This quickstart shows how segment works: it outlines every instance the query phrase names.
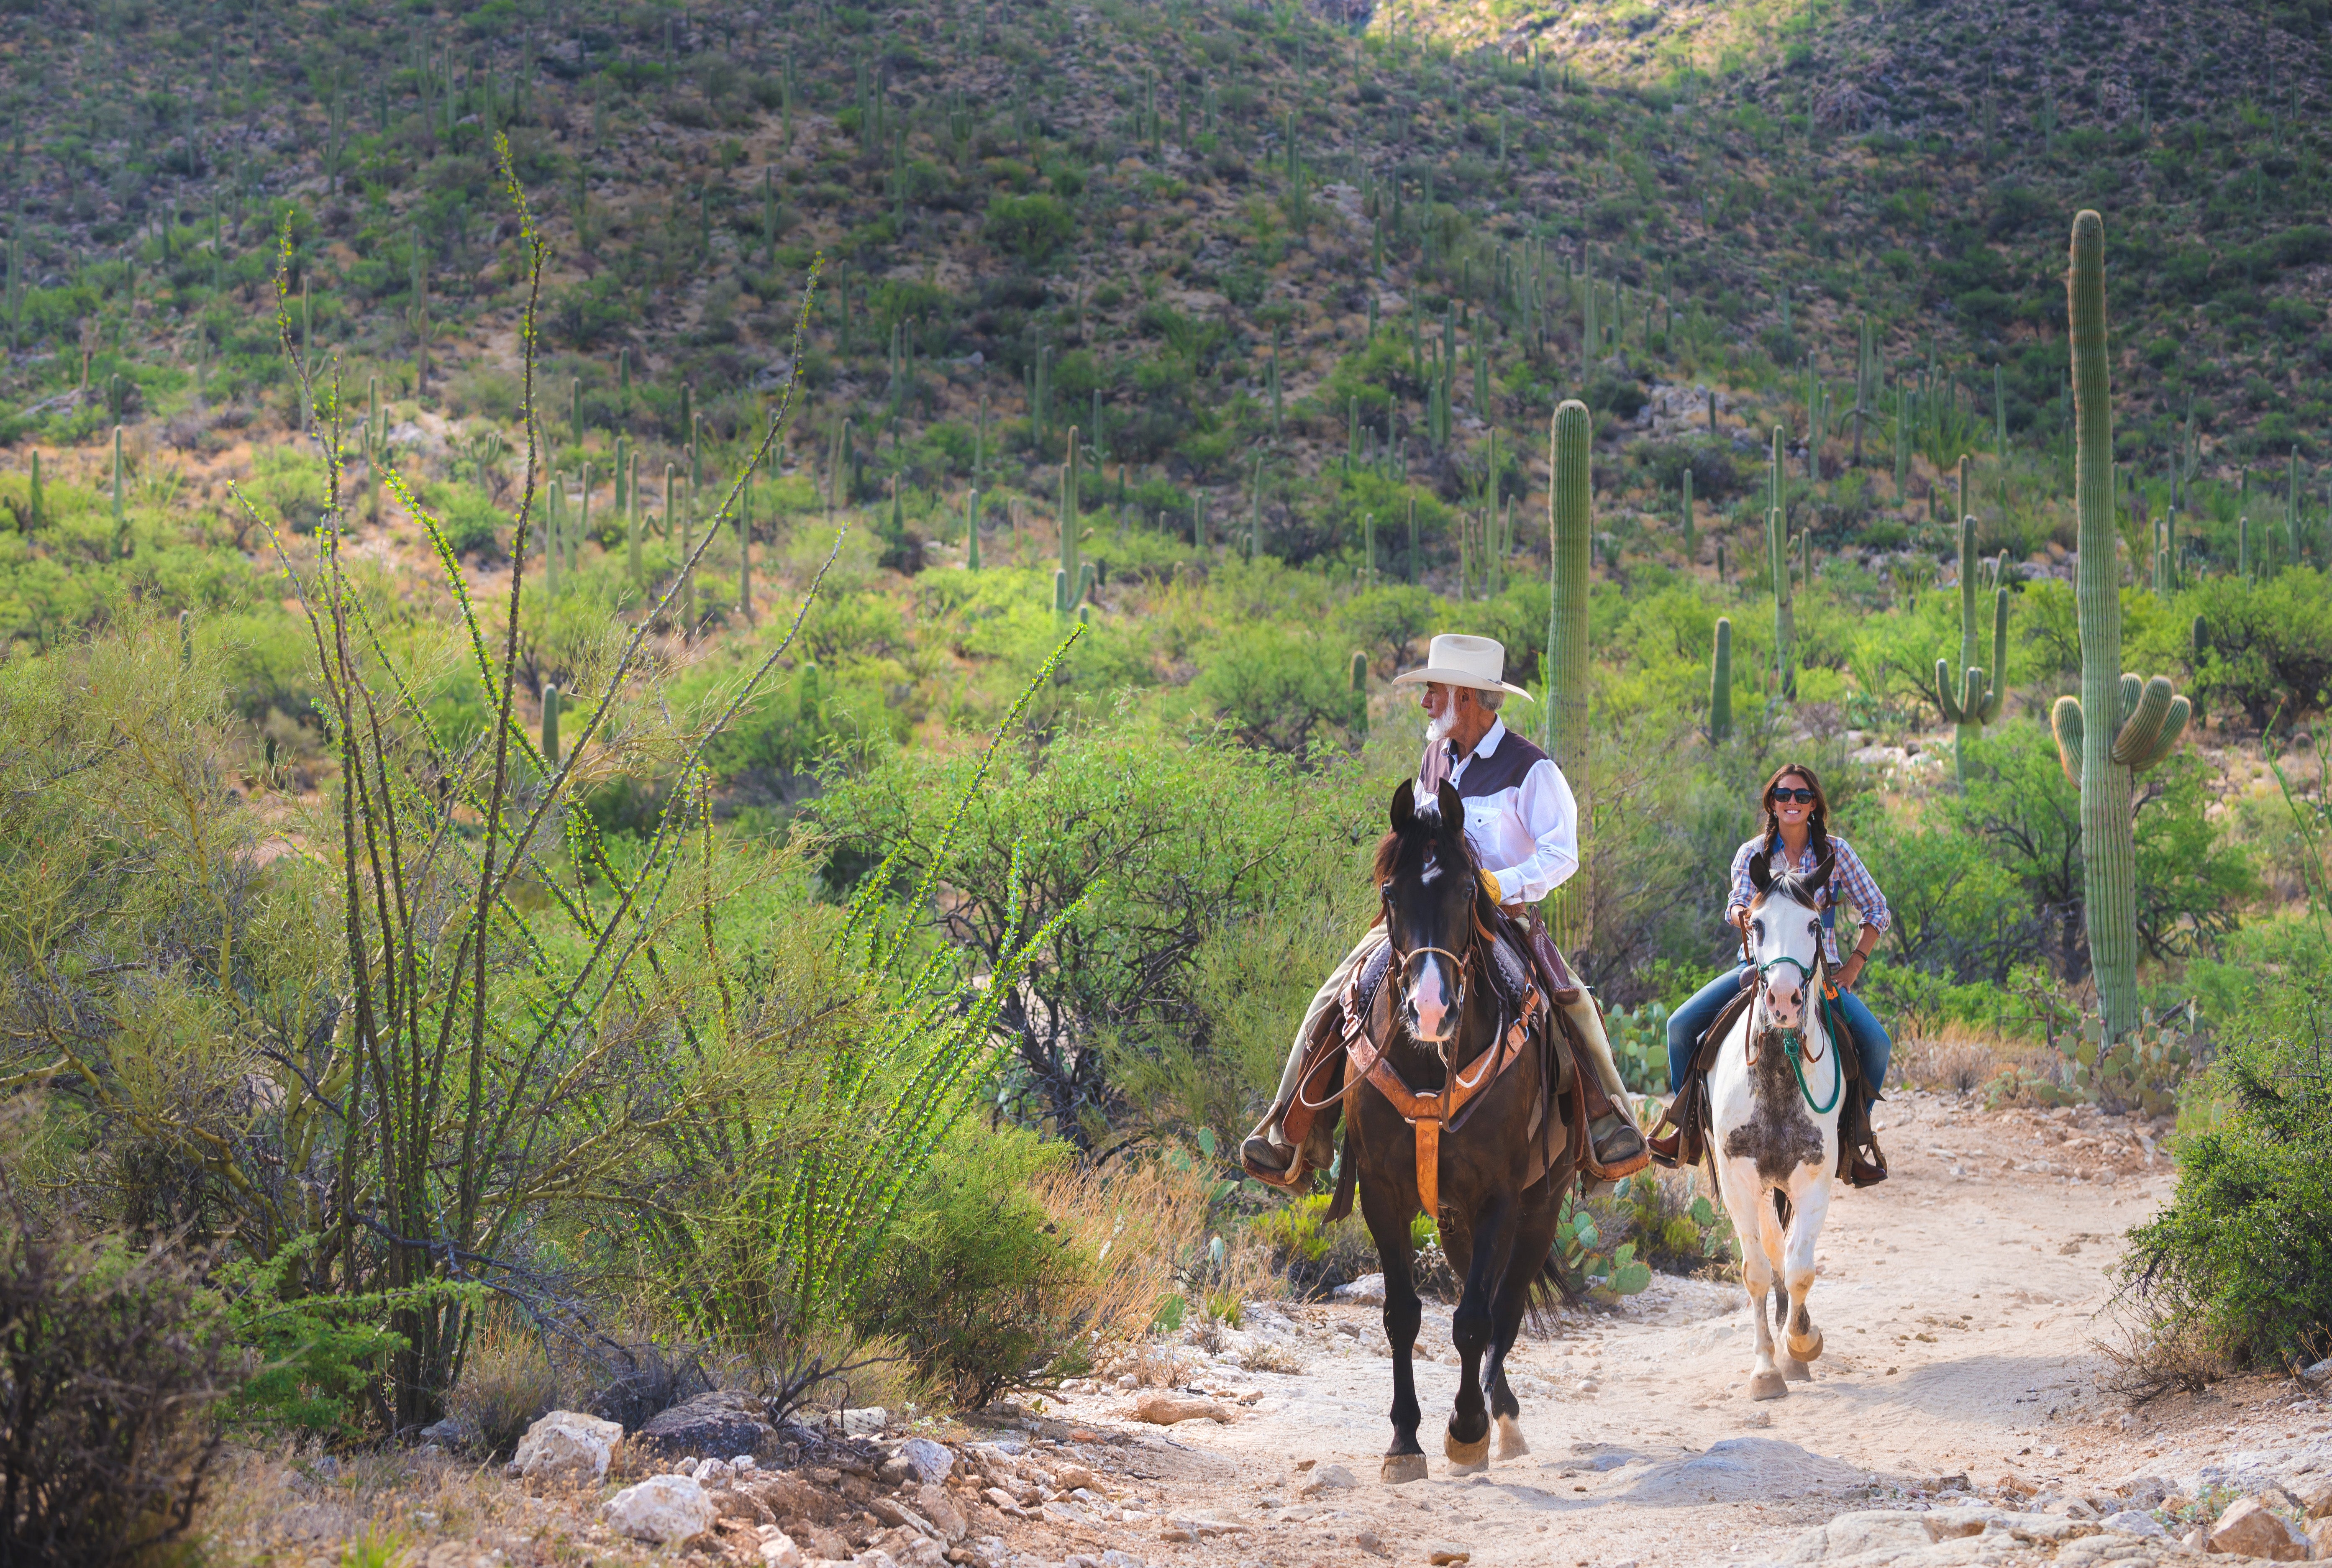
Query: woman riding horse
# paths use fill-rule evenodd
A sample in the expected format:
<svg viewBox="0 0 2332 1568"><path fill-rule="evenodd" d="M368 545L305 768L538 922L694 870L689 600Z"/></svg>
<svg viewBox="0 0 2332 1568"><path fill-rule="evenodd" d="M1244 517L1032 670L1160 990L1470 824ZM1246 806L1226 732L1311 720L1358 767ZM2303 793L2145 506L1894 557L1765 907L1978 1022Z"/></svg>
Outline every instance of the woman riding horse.
<svg viewBox="0 0 2332 1568"><path fill-rule="evenodd" d="M1504 645L1493 639L1446 634L1432 638L1426 668L1402 673L1393 684L1418 686L1427 719L1425 752L1418 781L1420 798L1430 799L1442 781L1454 785L1463 803L1465 837L1481 868L1483 886L1509 919L1524 929L1552 999L1568 1018L1601 1092L1591 1095L1592 1175L1626 1176L1649 1162L1642 1135L1624 1109L1628 1103L1595 1004L1557 954L1534 906L1579 868L1576 801L1561 771L1541 749L1506 729L1497 712L1506 696L1530 693L1503 681ZM1386 943L1384 928L1373 925L1317 990L1295 1035L1274 1103L1241 1148L1242 1164L1258 1180L1293 1190L1332 1159L1329 1123L1317 1123L1305 1147L1293 1146L1283 1135L1283 1119L1295 1100L1307 1045L1352 976Z"/></svg>
<svg viewBox="0 0 2332 1568"><path fill-rule="evenodd" d="M1878 938L1892 923L1884 895L1848 841L1827 832L1827 799L1812 769L1793 761L1774 773L1762 794L1765 831L1741 845L1733 858L1726 923L1745 931L1755 893L1749 871L1755 857L1764 856L1768 869L1805 875L1827 855L1833 862L1821 943L1838 997L1830 1007L1850 1033L1862 1076L1861 1136L1852 1152L1849 1178L1857 1187L1873 1185L1888 1177L1883 1157L1868 1133L1868 1111L1883 1083L1891 1051L1889 1036L1855 990ZM1739 964L1702 989L1668 1020L1668 1040L1671 1090L1679 1089L1706 1031L1726 1004L1741 992L1747 966ZM1849 899L1856 905L1860 932L1851 958L1841 965L1834 928L1835 906Z"/></svg>

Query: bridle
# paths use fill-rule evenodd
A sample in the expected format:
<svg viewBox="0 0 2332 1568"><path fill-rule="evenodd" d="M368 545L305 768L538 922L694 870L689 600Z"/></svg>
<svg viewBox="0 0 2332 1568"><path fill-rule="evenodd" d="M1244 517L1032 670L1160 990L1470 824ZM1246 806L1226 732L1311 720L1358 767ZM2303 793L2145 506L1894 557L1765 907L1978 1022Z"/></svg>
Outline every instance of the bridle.
<svg viewBox="0 0 2332 1568"><path fill-rule="evenodd" d="M1804 1065L1820 1065L1827 1054L1810 1047L1809 1033L1802 1025L1796 1028L1775 1027L1763 1032L1751 1028L1746 1043L1747 1065L1754 1068L1760 1060L1760 1042L1770 1035L1779 1035L1785 1056L1807 1106L1815 1115L1823 1115L1834 1109L1843 1090L1844 1073L1835 1075L1832 1095L1827 1104L1818 1104L1806 1081ZM1754 965L1758 993L1754 1006L1762 1012L1765 999L1767 974L1784 964L1795 969L1802 975L1804 1012L1812 1013L1823 1006L1826 988L1826 964L1818 936L1811 964L1786 953L1758 963L1749 947L1748 932L1741 932L1744 961Z"/></svg>
<svg viewBox="0 0 2332 1568"><path fill-rule="evenodd" d="M1391 882L1380 884L1381 914L1392 963L1392 975L1400 999L1406 1006L1411 983L1410 966L1419 958L1437 955L1448 961L1456 977L1456 994L1449 1007L1452 1014L1462 1018L1470 974L1479 942L1471 943L1463 954L1432 944L1419 944L1404 950L1391 939ZM1447 1061L1447 1042L1427 1041L1437 1056ZM1472 912L1477 937L1487 935L1482 929L1478 911Z"/></svg>

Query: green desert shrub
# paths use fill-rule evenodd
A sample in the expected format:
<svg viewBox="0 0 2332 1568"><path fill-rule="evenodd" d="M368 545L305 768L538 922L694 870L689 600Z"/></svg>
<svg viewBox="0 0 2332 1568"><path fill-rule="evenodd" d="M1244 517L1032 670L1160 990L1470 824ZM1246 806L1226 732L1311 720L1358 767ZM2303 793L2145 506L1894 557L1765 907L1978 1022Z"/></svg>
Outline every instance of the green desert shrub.
<svg viewBox="0 0 2332 1568"><path fill-rule="evenodd" d="M2220 1056L2204 1087L2220 1110L2215 1123L2180 1141L2176 1194L2161 1213L2135 1230L2124 1267L2125 1297L2142 1307L2147 1332L2143 1341L2157 1366L2273 1367L2318 1360L2332 1348L2332 952L2318 932L2287 953L2282 971L2260 970L2219 1035Z"/></svg>
<svg viewBox="0 0 2332 1568"><path fill-rule="evenodd" d="M984 232L991 244L1031 265L1041 264L1074 234L1075 220L1067 206L1054 196L1037 192L1025 196L999 196L989 204Z"/></svg>
<svg viewBox="0 0 2332 1568"><path fill-rule="evenodd" d="M2253 729L2264 728L2280 705L2289 718L2325 706L2332 686L2332 622L2322 613L2332 586L2319 569L2290 568L2265 582L2249 583L2235 576L2207 579L2181 603L2203 622L2203 639L2195 659L2194 696L2215 714L2238 710Z"/></svg>
<svg viewBox="0 0 2332 1568"><path fill-rule="evenodd" d="M220 1443L205 1412L221 1391L220 1339L186 1254L167 1244L143 1250L113 1238L88 1241L39 1234L10 1193L0 1225L0 1561L70 1565L115 1563L140 1556L186 1534Z"/></svg>

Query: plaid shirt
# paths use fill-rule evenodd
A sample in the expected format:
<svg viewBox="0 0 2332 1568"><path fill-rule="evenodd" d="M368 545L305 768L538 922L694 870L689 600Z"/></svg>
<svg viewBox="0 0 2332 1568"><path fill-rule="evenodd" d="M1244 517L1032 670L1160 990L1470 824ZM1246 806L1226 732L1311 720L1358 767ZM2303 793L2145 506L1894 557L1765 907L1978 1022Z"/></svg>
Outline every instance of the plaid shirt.
<svg viewBox="0 0 2332 1568"><path fill-rule="evenodd" d="M1861 924L1884 933L1891 925L1891 913L1882 893L1846 839L1834 834L1828 840L1834 857L1829 889L1830 910L1825 910L1822 938L1826 961L1835 969L1840 962L1831 913L1839 904L1851 902ZM1786 869L1786 852L1778 840L1761 835L1740 845L1732 862L1732 894L1726 913L1748 906L1757 895L1748 873L1754 856L1762 851L1770 854L1769 865L1775 870ZM1811 872L1816 862L1811 837L1793 870L1801 875Z"/></svg>

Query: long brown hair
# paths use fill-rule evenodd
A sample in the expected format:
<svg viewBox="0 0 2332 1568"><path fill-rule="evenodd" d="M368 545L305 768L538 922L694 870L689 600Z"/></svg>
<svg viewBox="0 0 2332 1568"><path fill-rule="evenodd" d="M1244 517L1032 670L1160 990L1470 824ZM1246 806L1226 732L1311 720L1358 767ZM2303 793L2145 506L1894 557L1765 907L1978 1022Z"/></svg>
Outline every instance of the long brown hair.
<svg viewBox="0 0 2332 1568"><path fill-rule="evenodd" d="M1764 834L1769 847L1780 842L1780 826L1773 798L1773 791L1782 779L1792 774L1802 777L1815 797L1809 817L1810 847L1817 861L1828 852L1827 797L1815 770L1800 761L1784 762L1769 779L1761 792L1760 804L1764 815Z"/></svg>

